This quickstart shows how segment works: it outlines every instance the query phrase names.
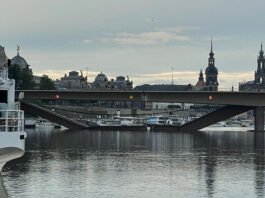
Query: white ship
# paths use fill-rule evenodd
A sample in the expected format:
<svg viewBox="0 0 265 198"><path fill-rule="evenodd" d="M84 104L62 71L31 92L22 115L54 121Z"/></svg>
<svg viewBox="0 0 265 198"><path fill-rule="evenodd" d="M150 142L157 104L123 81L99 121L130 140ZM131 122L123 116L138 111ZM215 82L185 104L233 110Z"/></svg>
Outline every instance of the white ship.
<svg viewBox="0 0 265 198"><path fill-rule="evenodd" d="M15 103L15 80L8 78L8 73L7 58L4 51L4 47L0 46L0 172L3 166L9 161L13 159L17 158L23 155L25 151L25 142L26 134L24 130L24 112L19 109L19 103Z"/></svg>

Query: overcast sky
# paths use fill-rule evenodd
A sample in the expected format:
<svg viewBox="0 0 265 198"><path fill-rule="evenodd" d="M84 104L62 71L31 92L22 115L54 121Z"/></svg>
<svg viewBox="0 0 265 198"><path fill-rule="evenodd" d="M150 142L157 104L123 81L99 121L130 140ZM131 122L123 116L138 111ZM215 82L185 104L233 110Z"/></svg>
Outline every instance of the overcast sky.
<svg viewBox="0 0 265 198"><path fill-rule="evenodd" d="M261 0L250 1L246 0L95 0L1 0L0 16L0 44L5 46L7 55L11 58L16 55L16 44L20 45L20 53L28 62L34 73L39 74L47 74L54 78L62 77L64 73L73 70L88 70L89 80L92 81L97 73L101 71L111 77L128 74L135 84L171 82L171 67L174 67L174 82L179 84L196 83L199 70L206 68L210 49L210 37L213 36L213 44L217 67L220 73L218 81L221 87L228 88L233 85L237 88L239 80L253 80L257 55L260 48L260 43L265 40L264 8L265 1Z"/></svg>

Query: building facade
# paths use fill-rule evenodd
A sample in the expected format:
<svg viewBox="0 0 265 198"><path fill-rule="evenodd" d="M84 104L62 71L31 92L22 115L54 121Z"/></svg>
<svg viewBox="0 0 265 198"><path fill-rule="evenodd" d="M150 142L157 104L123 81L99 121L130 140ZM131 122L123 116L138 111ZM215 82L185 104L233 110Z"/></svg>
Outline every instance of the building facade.
<svg viewBox="0 0 265 198"><path fill-rule="evenodd" d="M82 72L81 70L81 75L79 75L79 72L75 71L70 71L68 77L66 73L65 76L61 78L61 81L55 83L55 84L59 90L60 88L71 89L78 89L87 88L87 77L84 77Z"/></svg>
<svg viewBox="0 0 265 198"><path fill-rule="evenodd" d="M192 90L195 91L206 91L207 89L206 83L205 83L202 70L200 70L198 81L195 86L194 85Z"/></svg>
<svg viewBox="0 0 265 198"><path fill-rule="evenodd" d="M20 57L19 49L20 51L20 47L18 45L17 47L17 55L11 59L11 65L17 65L21 67L21 69L28 69L29 71L29 66L30 66L25 59L21 56Z"/></svg>
<svg viewBox="0 0 265 198"><path fill-rule="evenodd" d="M259 52L259 54L257 58L257 69L254 74L254 80L252 81L243 82L239 83L239 91L243 91L258 92L265 92L265 61L264 52L261 43L261 48Z"/></svg>
<svg viewBox="0 0 265 198"><path fill-rule="evenodd" d="M103 73L102 72L97 75L92 83L88 83L87 78L88 77L84 77L82 71L80 76L78 71L73 71L69 72L69 75L66 75L59 80L54 81L56 87L61 90L66 89L77 89L98 90L132 90L133 86L133 82L129 80L128 76L126 81L125 77L121 76L116 77L116 80L112 79L109 80L107 76Z"/></svg>
<svg viewBox="0 0 265 198"><path fill-rule="evenodd" d="M112 79L108 80L107 76L101 72L96 77L93 83L91 83L90 87L94 89L117 90L132 90L133 88L133 82L129 80L129 79L128 75L126 80L124 76L120 76L116 77L116 80Z"/></svg>
<svg viewBox="0 0 265 198"><path fill-rule="evenodd" d="M216 66L215 65L215 60L213 51L212 42L211 40L211 52L209 53L208 64L208 65L205 71L206 81L206 86L205 90L208 91L218 91L218 86L219 84L217 79L218 75L218 70Z"/></svg>

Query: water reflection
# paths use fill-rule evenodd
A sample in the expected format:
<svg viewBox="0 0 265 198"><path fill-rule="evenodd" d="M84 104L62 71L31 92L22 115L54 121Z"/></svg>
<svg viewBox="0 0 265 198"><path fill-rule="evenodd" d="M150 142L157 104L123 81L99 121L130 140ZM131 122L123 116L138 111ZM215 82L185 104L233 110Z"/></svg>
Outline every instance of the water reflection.
<svg viewBox="0 0 265 198"><path fill-rule="evenodd" d="M8 195L6 191L5 187L3 183L2 177L0 175L0 197L3 198L8 198Z"/></svg>
<svg viewBox="0 0 265 198"><path fill-rule="evenodd" d="M207 193L209 198L213 197L215 189L214 183L215 185L216 174L217 158L212 151L212 150L209 149L207 152L207 155L204 160L205 166L206 166L205 171L205 180L207 188Z"/></svg>
<svg viewBox="0 0 265 198"><path fill-rule="evenodd" d="M93 197L107 197L111 194L115 197L201 197L236 197L264 197L264 170L265 166L264 153L264 133L240 132L208 132L186 133L123 132L105 131L78 131L74 132L68 131L63 132L35 131L29 131L26 146L27 153L21 158L10 162L3 168L3 176L8 191L11 196L20 195L20 197L33 197L37 194L46 193L53 197L62 197L63 195L85 197L89 194Z"/></svg>
<svg viewBox="0 0 265 198"><path fill-rule="evenodd" d="M255 178L255 186L257 197L264 197L264 175L265 168L264 149L264 133L260 132L256 132L254 136L255 141L254 145L255 151L254 156L254 160Z"/></svg>

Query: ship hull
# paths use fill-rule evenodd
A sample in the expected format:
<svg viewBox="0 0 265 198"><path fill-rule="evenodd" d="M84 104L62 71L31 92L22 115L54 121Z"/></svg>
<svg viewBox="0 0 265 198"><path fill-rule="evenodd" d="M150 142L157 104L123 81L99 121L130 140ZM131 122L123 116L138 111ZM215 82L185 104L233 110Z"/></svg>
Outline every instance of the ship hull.
<svg viewBox="0 0 265 198"><path fill-rule="evenodd" d="M25 142L26 134L22 132L0 132L0 171L2 171L3 166L9 161L20 157L24 154L25 150Z"/></svg>

